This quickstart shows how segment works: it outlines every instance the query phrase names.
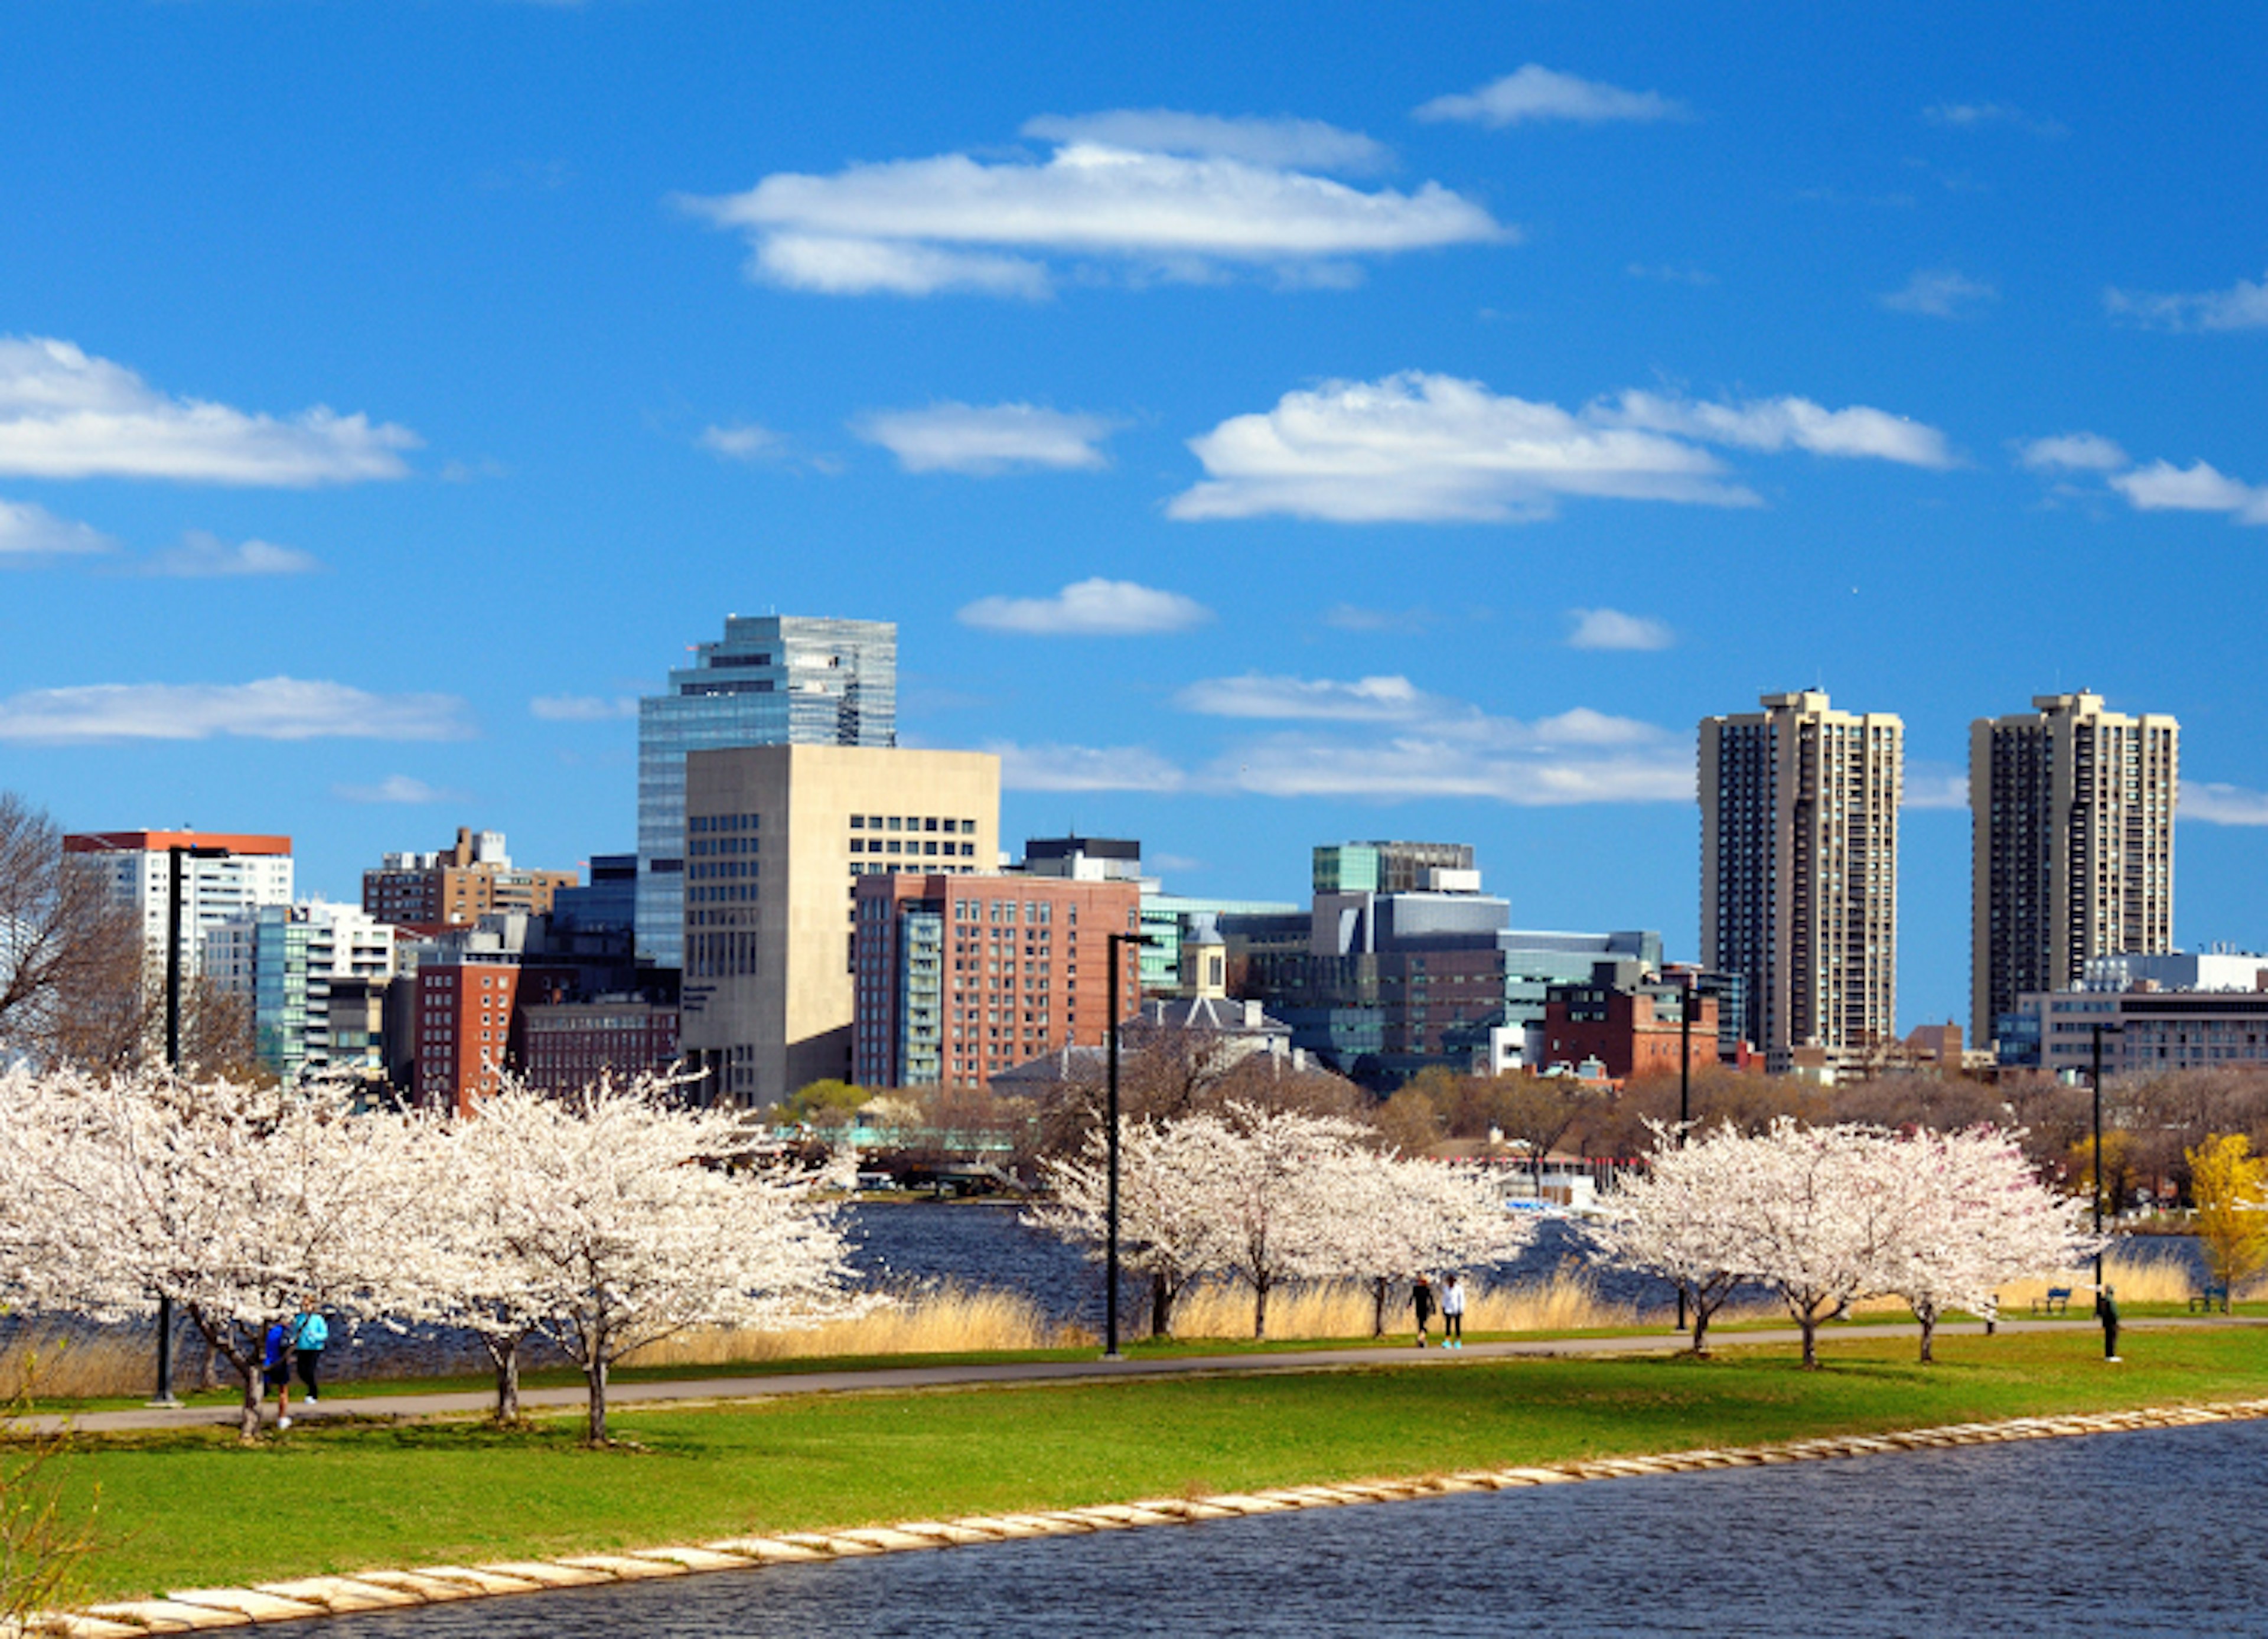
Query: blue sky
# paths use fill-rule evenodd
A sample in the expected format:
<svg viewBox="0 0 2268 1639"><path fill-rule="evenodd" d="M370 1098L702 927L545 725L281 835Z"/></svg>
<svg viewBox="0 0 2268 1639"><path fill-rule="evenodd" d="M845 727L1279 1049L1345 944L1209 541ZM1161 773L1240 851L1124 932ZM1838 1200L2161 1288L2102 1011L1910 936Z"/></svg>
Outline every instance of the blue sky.
<svg viewBox="0 0 2268 1639"><path fill-rule="evenodd" d="M2256 698L2268 519L2268 105L2257 95L2268 40L2251 7L1975 6L1610 5L1046 7L184 4L11 7L0 183L0 779L77 829L180 823L293 834L305 888L348 898L381 850L435 846L462 823L508 831L516 857L553 866L632 845L634 700L729 613L845 614L900 623L903 738L1004 753L1007 834L1134 834L1181 892L1300 898L1311 842L1381 835L1469 840L1523 926L1660 926L1680 955L1697 937L1692 724L1790 687L1905 717L1911 803L1903 827L1901 1023L1967 1014L1966 724L2078 686L2184 724L2176 938L2268 943L2268 738Z"/></svg>

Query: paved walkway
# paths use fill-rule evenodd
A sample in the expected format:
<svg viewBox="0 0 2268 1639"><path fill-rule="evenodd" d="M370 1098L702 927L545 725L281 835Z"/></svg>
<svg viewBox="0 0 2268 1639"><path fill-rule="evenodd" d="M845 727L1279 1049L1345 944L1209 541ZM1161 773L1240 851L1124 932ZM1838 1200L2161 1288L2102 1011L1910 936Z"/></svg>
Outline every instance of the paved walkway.
<svg viewBox="0 0 2268 1639"><path fill-rule="evenodd" d="M1252 1354L901 1367L611 1383L608 1393L610 1409L656 1403L760 1400L826 1393L887 1392L987 1385L1327 1371L1383 1365L1448 1366L1470 1360L1666 1353L1683 1346L1679 1334L1657 1333L1603 1337L1476 1342L1461 1350L1374 1346ZM293 1399L294 1424L348 1418L408 1419L485 1415L494 1405L493 1392L355 1395L350 1385L311 1407ZM78 1432L104 1432L236 1425L239 1408L232 1403L82 1414L67 1421ZM1891 1339L1918 1340L1917 1327L1907 1321L1837 1325L1822 1332L1829 1343ZM1712 1341L1721 1349L1800 1346L1800 1332L1791 1327L1713 1334ZM520 1401L526 1412L572 1410L586 1404L586 1390L579 1385L523 1389ZM2268 1319L2217 1317L2152 1319L2125 1323L2128 1331L2205 1325L2268 1325ZM1999 1322L2001 1333L2095 1331L2092 1319L2011 1319ZM1981 1334L1981 1322L1940 1324L1940 1337ZM65 1419L46 1416L24 1420L33 1429L54 1432Z"/></svg>

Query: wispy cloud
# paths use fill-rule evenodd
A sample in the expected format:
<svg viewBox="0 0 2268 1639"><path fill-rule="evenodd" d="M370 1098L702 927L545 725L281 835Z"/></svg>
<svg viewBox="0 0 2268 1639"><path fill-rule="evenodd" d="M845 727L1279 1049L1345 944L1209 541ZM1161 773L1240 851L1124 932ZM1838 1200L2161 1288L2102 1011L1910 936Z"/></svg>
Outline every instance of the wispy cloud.
<svg viewBox="0 0 2268 1639"><path fill-rule="evenodd" d="M1344 283L1356 258L1513 238L1481 206L1431 181L1410 192L1358 189L1314 173L1211 151L1189 154L1068 141L1042 161L985 161L962 154L851 166L830 175L775 173L740 195L681 200L688 209L748 237L752 277L820 293L923 296L950 290L1037 298L1050 290L1060 261L1116 268L1142 278L1213 279L1233 268L1264 269L1292 283Z"/></svg>
<svg viewBox="0 0 2268 1639"><path fill-rule="evenodd" d="M258 486L298 487L402 477L409 470L399 453L421 443L407 428L315 408L284 419L160 393L124 365L89 355L68 342L41 337L0 337L0 474L55 480L105 476Z"/></svg>
<svg viewBox="0 0 2268 1639"><path fill-rule="evenodd" d="M1436 623L1439 618L1433 612L1423 606L1400 610L1373 608L1340 602L1330 606L1322 615L1322 623L1336 629L1366 632L1419 632Z"/></svg>
<svg viewBox="0 0 2268 1639"><path fill-rule="evenodd" d="M331 789L333 796L347 802L366 805L423 805L462 800L460 793L431 786L421 779L395 773L374 785L334 784Z"/></svg>
<svg viewBox="0 0 2268 1639"><path fill-rule="evenodd" d="M96 556L114 553L119 548L116 540L84 523L63 518L32 503L12 503L0 498L0 568L22 567L47 562L59 558Z"/></svg>
<svg viewBox="0 0 2268 1639"><path fill-rule="evenodd" d="M2183 469L2161 459L2147 466L2110 476L2107 481L2137 511L2177 511L2223 512L2247 525L2268 525L2268 487L2253 485L2226 475L2202 459Z"/></svg>
<svg viewBox="0 0 2268 1639"><path fill-rule="evenodd" d="M41 744L102 743L136 740L202 740L218 736L291 741L330 738L397 740L445 740L468 738L474 732L464 701L438 694L381 695L335 682L277 677L239 685L107 684L26 691L0 700L0 742Z"/></svg>
<svg viewBox="0 0 2268 1639"><path fill-rule="evenodd" d="M1012 742L992 742L984 748L1000 758L1002 786L1011 790L1174 792L1187 788L1188 777L1174 762L1148 748L1140 746L1093 747L1058 744L1020 745Z"/></svg>
<svg viewBox="0 0 2268 1639"><path fill-rule="evenodd" d="M2183 780L2178 791L2177 818L2212 824L2246 827L2268 826L2268 793L2225 783Z"/></svg>
<svg viewBox="0 0 2268 1639"><path fill-rule="evenodd" d="M1902 783L1902 803L1905 808L1924 811L1966 809L1970 802L1967 771L1952 764L1910 758L1905 764Z"/></svg>
<svg viewBox="0 0 2268 1639"><path fill-rule="evenodd" d="M2021 442L2018 445L2019 461L2029 470L2054 472L2109 472L2124 468L2131 463L2127 453L2117 442L2091 432L2081 431Z"/></svg>
<svg viewBox="0 0 2268 1639"><path fill-rule="evenodd" d="M1675 645L1675 635L1668 624L1656 618L1631 614L1609 608L1578 608L1568 612L1575 625L1566 641L1569 647L1582 650L1646 651L1666 650Z"/></svg>
<svg viewBox="0 0 2268 1639"><path fill-rule="evenodd" d="M1174 698L1180 709L1202 715L1246 718L1371 722L1406 722L1426 712L1429 699L1403 676L1377 676L1345 681L1256 674L1199 680L1182 688Z"/></svg>
<svg viewBox="0 0 2268 1639"><path fill-rule="evenodd" d="M1024 136L1058 143L1087 143L1138 151L1228 158L1265 166L1360 173L1385 170L1392 165L1392 152L1371 137L1318 121L1289 117L1224 116L1162 109L1120 109L1070 116L1042 114L1024 122Z"/></svg>
<svg viewBox="0 0 2268 1639"><path fill-rule="evenodd" d="M1469 93L1446 95L1433 99L1414 111L1420 121L1470 122L1498 129L1514 124L1546 121L1594 123L1614 121L1650 121L1690 117L1684 105L1652 92L1634 92L1562 73L1531 62Z"/></svg>
<svg viewBox="0 0 2268 1639"><path fill-rule="evenodd" d="M1184 630L1213 621L1213 611L1183 594L1146 587L1132 582L1094 577L1064 586L1057 595L1041 598L985 597L961 607L957 617L963 624L984 629L1035 636L1108 636L1158 635Z"/></svg>
<svg viewBox="0 0 2268 1639"><path fill-rule="evenodd" d="M607 697L557 695L535 697L528 704L531 715L540 720L557 722L607 722L635 718L638 714L638 700L628 696Z"/></svg>
<svg viewBox="0 0 2268 1639"><path fill-rule="evenodd" d="M725 459L748 462L778 459L785 453L785 443L778 433L755 423L743 422L706 426L695 441L696 446Z"/></svg>
<svg viewBox="0 0 2268 1639"><path fill-rule="evenodd" d="M1116 424L1101 415L1061 412L1018 401L983 407L947 401L923 408L874 413L851 424L858 437L889 450L905 471L917 473L943 471L975 475L991 475L1031 469L1100 469L1108 463L1099 445Z"/></svg>
<svg viewBox="0 0 2268 1639"><path fill-rule="evenodd" d="M256 539L230 543L206 531L188 531L177 546L155 554L142 565L142 572L153 576L189 578L293 576L318 571L324 567L320 560L304 550Z"/></svg>
<svg viewBox="0 0 2268 1639"><path fill-rule="evenodd" d="M2268 327L2268 275L2258 283L2240 279L2228 290L2183 293L2134 292L2115 288L2105 290L2104 304L2109 313L2146 326L2178 331L2227 331Z"/></svg>
<svg viewBox="0 0 2268 1639"><path fill-rule="evenodd" d="M1638 262L1626 264L1625 272L1629 276L1645 280L1706 288L1719 283L1716 276L1697 267L1670 264L1652 265Z"/></svg>
<svg viewBox="0 0 2268 1639"><path fill-rule="evenodd" d="M1734 506L1762 504L1704 444L1771 452L1795 448L1826 456L1867 457L1932 467L1952 465L1941 432L1867 406L1832 410L1797 397L1712 405L1632 392L1575 410L1494 393L1480 383L1412 371L1369 383L1337 381L1285 394L1271 411L1233 417L1189 443L1209 477L1169 503L1168 516L1182 519L1233 518L1278 513L1334 521L1529 521L1550 517L1570 496Z"/></svg>
<svg viewBox="0 0 2268 1639"><path fill-rule="evenodd" d="M1992 283L1974 280L1949 268L1916 270L1900 290L1881 296L1881 305L1895 311L1940 318L1962 318L1971 316L1984 306L1998 300L1999 292Z"/></svg>
<svg viewBox="0 0 2268 1639"><path fill-rule="evenodd" d="M1922 110L1922 117L1927 123L1953 129L1971 129L1998 126L2021 130L2036 136L2056 138L2068 135L2067 129L2056 120L2032 115L2012 105L1990 101L1973 103L1952 102L1933 105Z"/></svg>

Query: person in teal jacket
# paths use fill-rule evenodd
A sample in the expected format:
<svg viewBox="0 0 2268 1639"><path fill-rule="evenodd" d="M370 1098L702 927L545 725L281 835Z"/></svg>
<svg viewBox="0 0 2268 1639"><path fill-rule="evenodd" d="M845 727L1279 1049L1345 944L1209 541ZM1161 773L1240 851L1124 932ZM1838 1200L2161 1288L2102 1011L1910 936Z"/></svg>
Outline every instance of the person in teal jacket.
<svg viewBox="0 0 2268 1639"><path fill-rule="evenodd" d="M319 1310L310 1309L298 1313L292 1321L292 1349L296 1357L298 1372L306 1390L306 1400L311 1405L318 1402L317 1374L321 1356L328 1341L328 1324Z"/></svg>

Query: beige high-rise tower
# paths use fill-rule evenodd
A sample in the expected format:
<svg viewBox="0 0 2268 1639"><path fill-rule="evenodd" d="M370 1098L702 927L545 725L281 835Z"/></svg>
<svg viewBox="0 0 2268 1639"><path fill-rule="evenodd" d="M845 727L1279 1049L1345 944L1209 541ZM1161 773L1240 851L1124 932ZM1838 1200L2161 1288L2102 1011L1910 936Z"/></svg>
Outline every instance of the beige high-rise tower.
<svg viewBox="0 0 2268 1639"><path fill-rule="evenodd" d="M1994 1040L1999 1016L2014 1011L2018 996L2069 988L2080 978L2088 958L2115 953L2161 953L2172 949L2174 810L2177 793L2178 723L2169 715L2130 716L2105 710L2101 696L2083 692L2034 696L2032 712L1974 721L1970 733L1970 787L1972 814L1972 1040L1981 1046Z"/></svg>
<svg viewBox="0 0 2268 1639"><path fill-rule="evenodd" d="M1699 725L1699 788L1703 827L1701 929L1704 967L1743 974L1749 999L1748 1033L1775 1071L1789 1069L1796 1048L1822 1048L1830 1069L1857 1062L1895 1033L1898 812L1902 795L1902 720L1894 715L1835 711L1822 691L1764 695L1760 713L1705 718Z"/></svg>

